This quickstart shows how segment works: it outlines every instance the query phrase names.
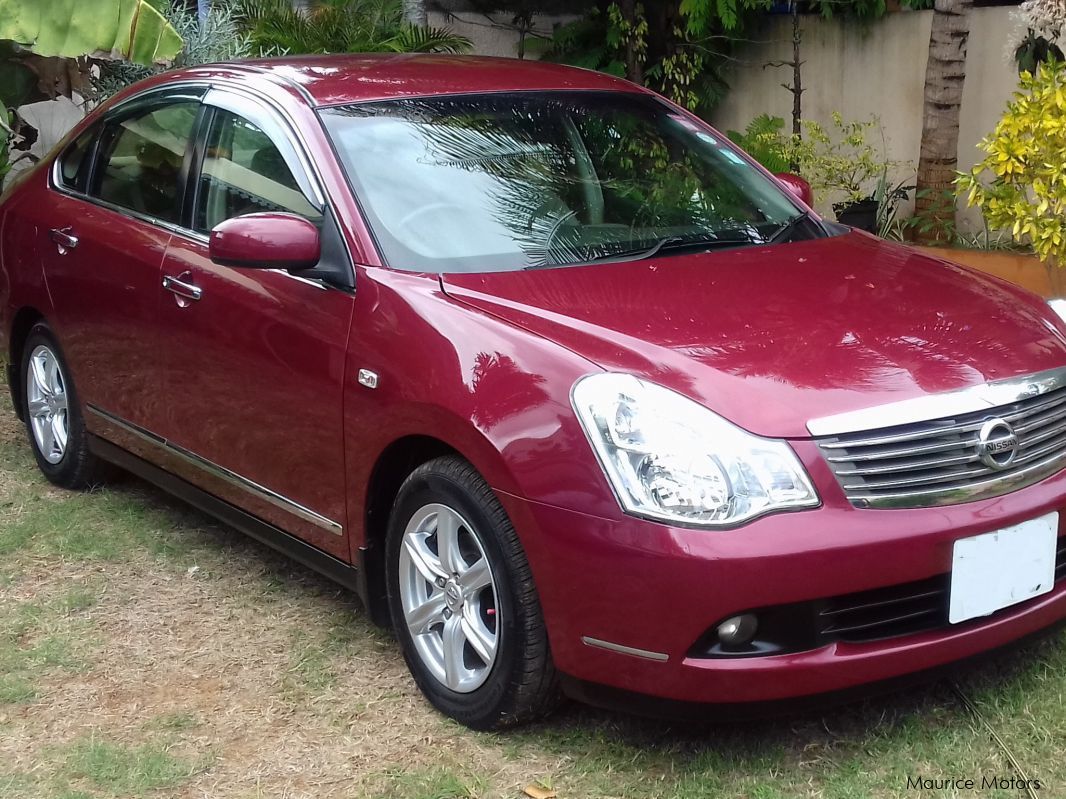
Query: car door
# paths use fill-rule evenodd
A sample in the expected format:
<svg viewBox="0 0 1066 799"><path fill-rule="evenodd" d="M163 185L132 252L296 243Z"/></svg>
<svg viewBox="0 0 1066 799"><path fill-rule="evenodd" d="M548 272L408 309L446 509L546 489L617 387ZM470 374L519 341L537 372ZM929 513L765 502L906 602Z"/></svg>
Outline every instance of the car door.
<svg viewBox="0 0 1066 799"><path fill-rule="evenodd" d="M323 257L342 258L352 267L317 185L304 167L299 142L282 117L261 101L242 94L211 90L204 99L205 113L191 185L195 187L188 210L190 230L171 239L163 263L164 295L158 318L165 375L166 420L161 433L171 447L184 455L178 467L185 478L227 501L339 557L349 558L343 526L346 512L342 418L345 354L354 294L279 270L233 268L212 263L208 251L209 232L222 221L253 212L282 211L303 215L321 228Z"/></svg>
<svg viewBox="0 0 1066 799"><path fill-rule="evenodd" d="M41 212L38 244L53 305L57 333L83 402L88 403L87 425L112 439L123 439L123 427L104 423L105 418L151 430L159 425L162 410L158 388L160 376L158 313L162 259L183 205L192 131L200 108L200 96L186 91L172 91L125 103L73 142L54 170L52 200Z"/></svg>

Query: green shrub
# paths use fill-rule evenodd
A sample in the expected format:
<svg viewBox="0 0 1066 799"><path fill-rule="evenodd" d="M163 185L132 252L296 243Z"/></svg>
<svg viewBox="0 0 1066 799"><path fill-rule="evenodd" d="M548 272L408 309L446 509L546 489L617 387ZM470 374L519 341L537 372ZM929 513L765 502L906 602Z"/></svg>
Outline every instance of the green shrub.
<svg viewBox="0 0 1066 799"><path fill-rule="evenodd" d="M968 195L969 204L980 208L990 227L1009 230L1016 241L1029 243L1044 262L1066 265L1066 68L1061 61L1041 65L1036 73L1023 73L1020 89L1008 103L1006 111L993 132L977 146L987 155L968 173L961 173L956 183L959 191Z"/></svg>

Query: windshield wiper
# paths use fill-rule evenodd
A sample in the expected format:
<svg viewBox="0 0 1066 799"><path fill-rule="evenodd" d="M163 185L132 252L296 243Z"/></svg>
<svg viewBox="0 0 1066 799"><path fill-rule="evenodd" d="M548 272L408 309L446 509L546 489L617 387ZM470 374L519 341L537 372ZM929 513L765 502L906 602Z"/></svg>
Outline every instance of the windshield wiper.
<svg viewBox="0 0 1066 799"><path fill-rule="evenodd" d="M774 232L767 240L767 244L773 244L780 243L788 239L802 222L812 220L809 211L801 211L778 227Z"/></svg>
<svg viewBox="0 0 1066 799"><path fill-rule="evenodd" d="M749 236L732 236L728 237L706 236L695 238L674 235L661 238L649 247L628 249L607 253L589 258L590 262L615 261L632 261L648 259L663 251L675 251L687 249L706 250L721 247L728 247L768 243L761 239Z"/></svg>

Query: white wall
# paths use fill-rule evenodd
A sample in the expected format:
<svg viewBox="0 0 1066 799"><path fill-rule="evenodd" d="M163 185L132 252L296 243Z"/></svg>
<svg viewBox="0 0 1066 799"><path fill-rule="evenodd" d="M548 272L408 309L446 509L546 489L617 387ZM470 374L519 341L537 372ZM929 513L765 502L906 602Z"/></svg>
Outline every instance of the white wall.
<svg viewBox="0 0 1066 799"><path fill-rule="evenodd" d="M879 117L885 134L888 159L907 163L912 174L918 160L922 121L924 80L932 12L896 12L871 25L865 34L857 24L811 18L803 18L802 66L804 117L828 124L834 110L851 119L868 119L872 114ZM974 9L972 15L960 126L959 169L969 169L980 157L976 143L991 131L1017 85L1017 72L1007 48L1015 27L1009 7ZM791 67L763 68L767 62L792 60L791 18L783 16L772 18L752 37L761 41L743 52L744 63L731 74L731 90L710 121L722 130L741 130L754 117L764 112L784 118L789 130L793 96L780 85L791 82ZM980 226L980 215L962 204L959 227L970 230Z"/></svg>
<svg viewBox="0 0 1066 799"><path fill-rule="evenodd" d="M505 12L484 14L471 10L450 13L432 12L428 15L430 25L450 28L453 32L468 37L474 44L474 52L481 55L516 57L518 48L519 37L518 32L509 24L514 14ZM534 19L535 32L549 37L555 26L578 19L578 15L537 15ZM538 58L537 52L530 55L527 50L526 57Z"/></svg>

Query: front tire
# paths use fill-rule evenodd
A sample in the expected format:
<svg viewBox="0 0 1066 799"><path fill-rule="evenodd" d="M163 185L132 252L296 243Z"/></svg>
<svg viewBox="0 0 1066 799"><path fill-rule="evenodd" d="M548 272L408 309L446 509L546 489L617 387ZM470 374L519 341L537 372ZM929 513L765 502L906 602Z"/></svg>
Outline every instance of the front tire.
<svg viewBox="0 0 1066 799"><path fill-rule="evenodd" d="M90 450L76 390L54 334L45 323L39 322L32 328L24 344L20 371L23 414L31 448L41 472L53 484L70 489L84 489L93 487L105 481L110 470Z"/></svg>
<svg viewBox="0 0 1066 799"><path fill-rule="evenodd" d="M548 713L558 701L559 692L545 627L529 566L511 522L489 486L470 464L455 455L432 460L415 470L401 486L390 519L387 547L387 576L391 617L406 661L420 689L439 711L474 729L497 729L529 721Z"/></svg>

